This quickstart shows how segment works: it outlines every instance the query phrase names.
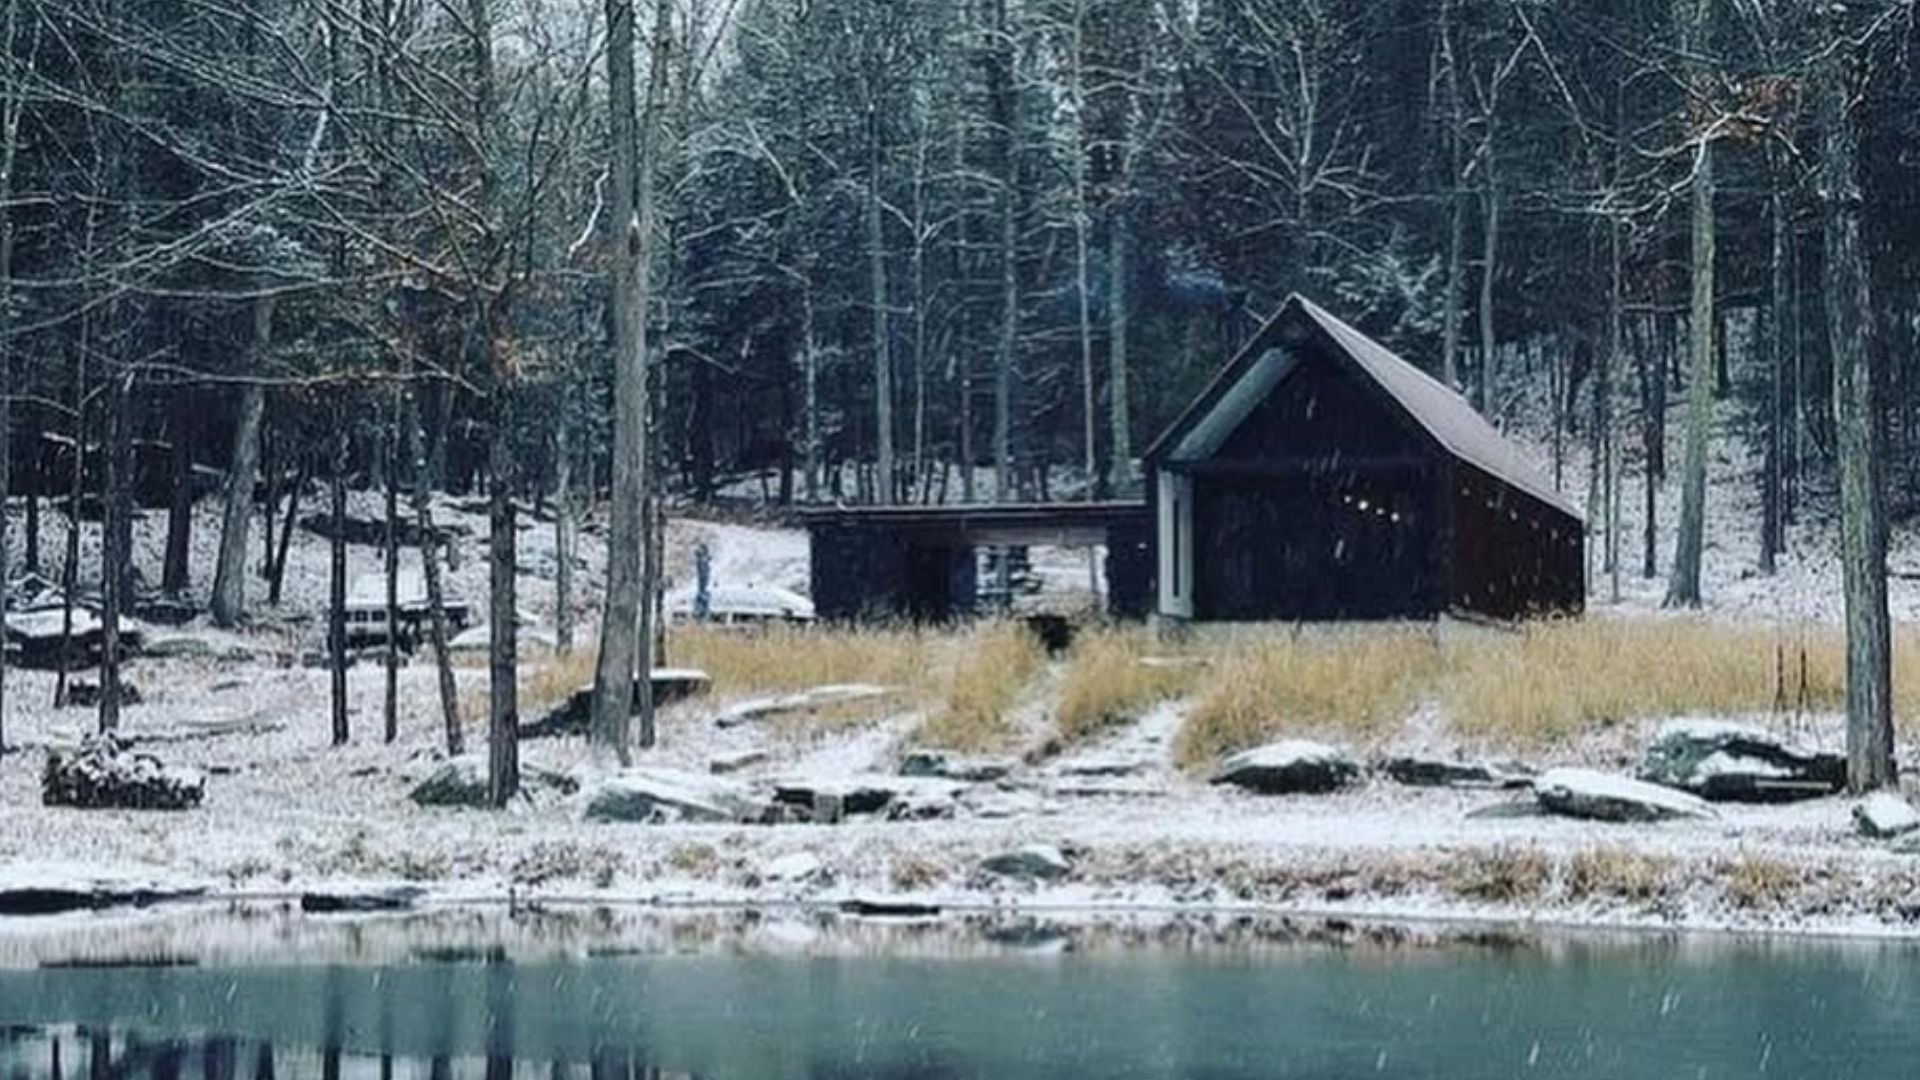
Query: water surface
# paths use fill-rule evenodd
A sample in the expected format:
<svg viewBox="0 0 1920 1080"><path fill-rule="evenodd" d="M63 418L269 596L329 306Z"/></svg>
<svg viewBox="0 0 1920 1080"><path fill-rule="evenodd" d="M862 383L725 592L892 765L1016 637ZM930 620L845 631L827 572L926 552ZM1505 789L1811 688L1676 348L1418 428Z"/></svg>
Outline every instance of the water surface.
<svg viewBox="0 0 1920 1080"><path fill-rule="evenodd" d="M983 946L773 950L729 939L608 956L605 947L523 956L513 949L423 950L397 957L301 956L298 945L248 961L182 956L149 966L48 966L0 971L0 1077L694 1076L719 1080L1039 1078L1652 1077L1885 1077L1909 1075L1920 1058L1920 954L1912 946L1685 938L1550 939L1514 946L1279 943L1130 947L1041 934L1045 948Z"/></svg>

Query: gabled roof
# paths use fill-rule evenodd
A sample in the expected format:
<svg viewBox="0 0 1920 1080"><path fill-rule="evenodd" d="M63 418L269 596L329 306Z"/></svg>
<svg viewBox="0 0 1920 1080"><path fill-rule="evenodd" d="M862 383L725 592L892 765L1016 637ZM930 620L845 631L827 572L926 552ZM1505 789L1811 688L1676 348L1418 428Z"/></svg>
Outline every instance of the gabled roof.
<svg viewBox="0 0 1920 1080"><path fill-rule="evenodd" d="M1292 367L1285 350L1275 347L1297 328L1318 337L1334 356L1350 362L1393 400L1445 453L1578 520L1584 515L1544 477L1522 451L1502 435L1459 394L1297 293L1290 298L1239 354L1220 371L1201 394L1145 452L1146 459L1176 458L1189 461L1210 456L1256 405L1281 382Z"/></svg>

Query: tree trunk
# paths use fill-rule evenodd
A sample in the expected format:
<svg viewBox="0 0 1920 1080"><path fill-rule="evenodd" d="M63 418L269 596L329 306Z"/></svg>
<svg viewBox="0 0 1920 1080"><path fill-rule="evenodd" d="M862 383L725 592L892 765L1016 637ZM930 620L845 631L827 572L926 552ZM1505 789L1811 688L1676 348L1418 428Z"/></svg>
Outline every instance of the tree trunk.
<svg viewBox="0 0 1920 1080"><path fill-rule="evenodd" d="M1459 389L1459 361L1465 269L1467 187L1466 120L1455 57L1452 47L1451 16L1458 0L1442 0L1440 11L1439 43L1442 53L1442 67L1451 125L1448 142L1451 156L1447 261L1444 285L1442 348L1442 380L1449 389Z"/></svg>
<svg viewBox="0 0 1920 1080"><path fill-rule="evenodd" d="M489 793L492 806L505 807L519 788L517 688L517 533L513 500L516 471L511 437L513 430L513 386L500 380L493 389L493 427L490 458L489 497L490 642L489 647ZM481 329L492 339L490 320Z"/></svg>
<svg viewBox="0 0 1920 1080"><path fill-rule="evenodd" d="M381 440L384 480L384 513L383 552L386 566L385 593L385 691L383 705L384 739L389 745L398 739L398 682L400 639L401 630L398 597L399 566L397 484L399 464L397 450L400 414L397 391L389 391L387 415Z"/></svg>
<svg viewBox="0 0 1920 1080"><path fill-rule="evenodd" d="M555 629L557 650L561 656L570 655L573 647L574 631L572 566L575 543L575 499L572 487L572 464L573 388L571 377L562 382L562 398L556 419L555 436L555 504L554 541L556 554L555 575Z"/></svg>
<svg viewBox="0 0 1920 1080"><path fill-rule="evenodd" d="M1001 170L999 256L1001 275L1001 316L995 359L993 450L995 465L995 502L1005 502L1012 496L1015 478L1011 439L1013 385L1019 321L1018 234L1018 205L1020 178L1014 74L1014 55L1008 22L1008 0L993 0L994 51L989 67L990 107L1000 149L999 162Z"/></svg>
<svg viewBox="0 0 1920 1080"><path fill-rule="evenodd" d="M1715 213L1714 148L1711 131L1702 129L1691 181L1692 198L1690 275L1691 297L1688 324L1690 355L1688 375L1687 423L1681 505L1672 575L1665 601L1667 607L1699 607L1702 601L1701 574L1709 445L1711 435L1716 326ZM1708 0L1691 0L1696 6L1681 35L1686 51L1696 50L1704 34ZM1696 69L1691 78L1694 93L1705 97L1707 73Z"/></svg>
<svg viewBox="0 0 1920 1080"><path fill-rule="evenodd" d="M350 737L346 664L346 599L347 595L346 508L345 474L347 469L349 442L343 410L336 407L329 483L331 499L332 533L330 540L328 634L331 685L332 746L345 746Z"/></svg>
<svg viewBox="0 0 1920 1080"><path fill-rule="evenodd" d="M82 313L77 346L74 351L73 384L71 390L72 440L67 509L67 525L61 590L62 594L61 658L55 684L54 703L57 708L67 705L69 673L75 666L72 635L80 556L81 501L83 495L87 409L87 355L90 348L91 315Z"/></svg>
<svg viewBox="0 0 1920 1080"><path fill-rule="evenodd" d="M4 106L0 106L0 322L4 322L4 333L0 333L0 616L10 609L10 585L11 573L9 540L10 500L12 495L13 405L12 272L13 242L12 195L21 108L19 89L9 79ZM0 630L0 757L6 753L7 667L4 630ZM3 40L0 45L7 57L13 57L18 25L18 0L6 0ZM33 497L29 495L28 550L34 547Z"/></svg>
<svg viewBox="0 0 1920 1080"><path fill-rule="evenodd" d="M804 408L804 462L806 499L810 504L819 502L821 473L820 410L818 380L819 368L813 304L810 284L802 284L802 353Z"/></svg>
<svg viewBox="0 0 1920 1080"><path fill-rule="evenodd" d="M102 588L99 730L106 732L119 728L121 700L120 661L120 620L127 601L126 593L129 531L124 527L130 511L128 498L129 399L128 376L113 374L108 394L108 428L104 453L102 504L103 511L101 576Z"/></svg>
<svg viewBox="0 0 1920 1080"><path fill-rule="evenodd" d="M656 1L653 48L645 115L635 129L634 42L633 0L607 0L610 127L613 150L612 180L615 431L606 594L592 708L592 742L602 750L612 750L622 765L630 763L630 716L636 704L642 714L642 744L651 745L652 710L649 659L644 650L642 620L648 599L647 558L648 375L647 330L653 226L655 133L663 94L670 27L670 0Z"/></svg>
<svg viewBox="0 0 1920 1080"><path fill-rule="evenodd" d="M196 439L193 420L195 403L187 399L185 391L176 389L171 400L170 451L171 493L162 577L162 591L169 596L178 597L189 587L193 502L192 447Z"/></svg>
<svg viewBox="0 0 1920 1080"><path fill-rule="evenodd" d="M302 452L293 484L289 492L287 508L282 522L277 553L273 559L268 584L269 590L268 605L277 608L281 601L286 568L293 534L296 526L301 497L311 477L313 457L310 453Z"/></svg>
<svg viewBox="0 0 1920 1080"><path fill-rule="evenodd" d="M1492 135L1489 131L1482 196L1484 209L1482 262L1478 308L1479 339L1481 355L1480 410L1490 420L1497 421L1500 405L1498 398L1499 371L1494 302L1501 206L1501 198L1496 175Z"/></svg>
<svg viewBox="0 0 1920 1080"><path fill-rule="evenodd" d="M872 334L872 355L875 403L876 467L878 475L874 496L877 503L890 504L896 501L896 474L894 453L892 364L890 350L888 310L888 288L881 195L883 153L879 103L870 101L867 108L868 152L867 196L865 209Z"/></svg>
<svg viewBox="0 0 1920 1080"><path fill-rule="evenodd" d="M439 535L432 521L429 485L430 473L427 462L422 412L420 407L421 389L417 384L407 396L406 433L410 463L412 509L419 534L423 576L427 592L429 637L436 669L447 751L452 757L464 753L464 739L458 707L457 691L448 644L448 631L439 550Z"/></svg>
<svg viewBox="0 0 1920 1080"><path fill-rule="evenodd" d="M1109 290L1109 338L1108 361L1109 401L1109 489L1116 497L1130 494L1134 485L1132 458L1128 339L1129 330L1127 233L1124 210L1117 203L1110 214L1108 244Z"/></svg>
<svg viewBox="0 0 1920 1080"><path fill-rule="evenodd" d="M1876 427L1877 407L1869 366L1875 331L1869 281L1860 244L1860 190L1857 176L1858 132L1846 106L1851 83L1843 66L1849 61L1836 50L1821 61L1820 116L1824 145L1823 182L1824 288L1833 371L1833 398L1840 477L1842 551L1847 637L1847 737L1849 789L1856 793L1893 785L1896 779L1892 727L1890 637L1886 569L1886 539Z"/></svg>
<svg viewBox="0 0 1920 1080"><path fill-rule="evenodd" d="M246 544L252 506L261 419L265 403L265 388L257 382L248 382L242 389L225 494L222 533L218 552L211 604L212 620L221 627L234 627L243 617L245 608ZM270 294L254 300L249 349L249 368L257 368L270 340L274 302Z"/></svg>
<svg viewBox="0 0 1920 1080"><path fill-rule="evenodd" d="M1785 430L1787 422L1788 367L1783 317L1787 307L1786 214L1784 197L1778 188L1779 174L1777 164L1769 170L1774 190L1769 192L1769 215L1771 228L1770 297L1765 323L1768 367L1770 374L1770 395L1763 474L1763 511L1760 565L1761 572L1772 575L1776 569L1776 558L1784 549L1784 527L1783 523Z"/></svg>

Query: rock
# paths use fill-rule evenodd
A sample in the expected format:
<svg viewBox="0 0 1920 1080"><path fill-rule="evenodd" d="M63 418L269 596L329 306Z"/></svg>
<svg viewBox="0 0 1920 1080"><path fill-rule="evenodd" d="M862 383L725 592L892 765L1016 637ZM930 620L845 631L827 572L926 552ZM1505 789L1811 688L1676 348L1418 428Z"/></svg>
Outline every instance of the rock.
<svg viewBox="0 0 1920 1080"><path fill-rule="evenodd" d="M1504 820L1541 817L1545 815L1545 811L1536 799L1529 799L1496 803L1476 808L1465 815L1468 820Z"/></svg>
<svg viewBox="0 0 1920 1080"><path fill-rule="evenodd" d="M709 772L716 775L723 775L738 772L766 762L769 758L767 751L760 749L749 749L716 756L709 761Z"/></svg>
<svg viewBox="0 0 1920 1080"><path fill-rule="evenodd" d="M1641 780L1687 791L1712 801L1783 802L1832 795L1845 787L1846 765L1844 756L1794 746L1756 726L1713 720L1680 720L1663 723L1636 770Z"/></svg>
<svg viewBox="0 0 1920 1080"><path fill-rule="evenodd" d="M1143 758L1110 756L1106 757L1095 756L1064 760L1057 763L1054 770L1059 776L1085 778L1117 778L1134 776L1146 770L1151 763Z"/></svg>
<svg viewBox="0 0 1920 1080"><path fill-rule="evenodd" d="M1554 768L1540 775L1534 782L1536 798L1540 806L1549 812L1563 816L1618 822L1650 822L1681 818L1703 818L1715 816L1706 801L1687 793L1625 777L1582 768Z"/></svg>
<svg viewBox="0 0 1920 1080"><path fill-rule="evenodd" d="M325 886L303 892L300 899L301 911L313 913L392 911L410 909L426 890L416 885L362 885L349 883L335 886Z"/></svg>
<svg viewBox="0 0 1920 1080"><path fill-rule="evenodd" d="M561 704L537 721L520 726L520 737L526 739L586 735L590 724L593 688L589 686L575 691ZM663 706L708 692L712 681L705 672L697 669L660 668L652 671L651 680L655 706Z"/></svg>
<svg viewBox="0 0 1920 1080"><path fill-rule="evenodd" d="M743 788L711 776L666 768L627 768L599 778L590 785L584 813L586 821L655 823L674 821L713 823L756 822L767 817L770 807Z"/></svg>
<svg viewBox="0 0 1920 1080"><path fill-rule="evenodd" d="M1920 830L1920 813L1902 795L1888 791L1872 793L1853 806L1852 815L1859 832L1865 836L1878 839L1890 839Z"/></svg>
<svg viewBox="0 0 1920 1080"><path fill-rule="evenodd" d="M465 755L447 761L434 770L410 791L411 801L422 806L449 806L482 808L489 805L489 783L485 761L475 755Z"/></svg>
<svg viewBox="0 0 1920 1080"><path fill-rule="evenodd" d="M417 783L410 793L412 801L422 806L485 808L490 807L488 765L485 755L474 753L444 760ZM522 764L523 795L537 785L565 795L578 791L578 781L564 774Z"/></svg>
<svg viewBox="0 0 1920 1080"><path fill-rule="evenodd" d="M44 805L100 809L183 810L198 806L204 797L205 778L196 771L169 768L151 755L132 752L127 742L109 733L89 736L72 758L49 752L42 778L42 796Z"/></svg>
<svg viewBox="0 0 1920 1080"><path fill-rule="evenodd" d="M717 726L727 728L787 713L811 711L828 707L891 696L895 692L889 688L868 684L830 684L795 693L754 699L737 703L720 712L714 719Z"/></svg>
<svg viewBox="0 0 1920 1080"><path fill-rule="evenodd" d="M1535 771L1517 762L1470 762L1412 756L1387 759L1379 765L1380 771L1396 782L1407 786L1426 787L1498 788L1522 788L1527 786Z"/></svg>
<svg viewBox="0 0 1920 1080"><path fill-rule="evenodd" d="M793 779L776 782L773 790L775 803L800 808L817 808L824 802L836 802L844 814L859 815L881 813L896 798L897 790L887 777L874 774L868 776L815 782L802 779Z"/></svg>
<svg viewBox="0 0 1920 1080"><path fill-rule="evenodd" d="M987 858L981 862L980 869L988 874L1028 881L1052 881L1066 876L1071 870L1071 866L1064 854L1057 848L1049 845L1030 845L1020 849Z"/></svg>
<svg viewBox="0 0 1920 1080"><path fill-rule="evenodd" d="M1261 794L1326 793L1351 784L1360 777L1360 766L1340 749L1308 740L1285 740L1238 753L1227 758L1212 779L1214 784L1230 784Z"/></svg>
<svg viewBox="0 0 1920 1080"><path fill-rule="evenodd" d="M94 709L99 707L103 692L102 688L99 684L82 681L75 681L69 685L66 706L71 708ZM120 688L120 701L122 705L137 705L142 703L143 695L136 685L122 681Z"/></svg>
<svg viewBox="0 0 1920 1080"><path fill-rule="evenodd" d="M823 872L824 865L819 857L808 851L796 851L776 858L763 867L762 876L767 881L780 882L803 883L815 878Z"/></svg>
<svg viewBox="0 0 1920 1080"><path fill-rule="evenodd" d="M935 750L916 749L907 751L902 755L898 769L900 776L933 778L972 783L992 782L1005 778L1013 771L1013 761L1003 759L962 757Z"/></svg>
<svg viewBox="0 0 1920 1080"><path fill-rule="evenodd" d="M40 915L123 906L146 906L170 900L196 898L208 892L204 884L118 871L102 871L62 865L10 863L0 884L0 915Z"/></svg>
<svg viewBox="0 0 1920 1080"><path fill-rule="evenodd" d="M875 896L849 898L840 902L839 909L844 914L866 917L927 918L940 916L942 909L937 903L900 897Z"/></svg>

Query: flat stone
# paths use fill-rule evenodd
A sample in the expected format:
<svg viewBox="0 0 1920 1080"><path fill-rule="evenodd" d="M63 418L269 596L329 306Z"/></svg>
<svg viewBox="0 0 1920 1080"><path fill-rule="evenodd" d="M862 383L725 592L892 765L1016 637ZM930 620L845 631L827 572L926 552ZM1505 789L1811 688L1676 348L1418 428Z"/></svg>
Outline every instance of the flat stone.
<svg viewBox="0 0 1920 1080"><path fill-rule="evenodd" d="M997 876L1029 881L1050 881L1065 877L1071 872L1071 864L1059 849L1050 845L1029 845L1016 850L989 857L981 862L980 868L983 872Z"/></svg>
<svg viewBox="0 0 1920 1080"><path fill-rule="evenodd" d="M973 783L990 783L1004 778L1013 772L1014 763L1007 759L966 757L935 750L913 749L902 754L898 770L900 776L934 778Z"/></svg>
<svg viewBox="0 0 1920 1080"><path fill-rule="evenodd" d="M1212 779L1214 784L1230 784L1260 794L1327 793L1358 781L1361 771L1359 765L1343 751L1329 745L1306 740L1284 740L1235 754L1227 758Z"/></svg>
<svg viewBox="0 0 1920 1080"><path fill-rule="evenodd" d="M709 772L716 775L732 774L764 763L769 760L768 752L761 749L749 749L715 756L709 760Z"/></svg>
<svg viewBox="0 0 1920 1080"><path fill-rule="evenodd" d="M1865 836L1877 839L1890 839L1920 830L1920 814L1904 796L1890 791L1881 791L1869 795L1853 806L1852 815L1859 832Z"/></svg>
<svg viewBox="0 0 1920 1080"><path fill-rule="evenodd" d="M1683 719L1662 724L1635 773L1640 780L1683 790L1713 801L1786 802L1837 794L1846 784L1845 756L1797 746L1755 725L1708 719Z"/></svg>
<svg viewBox="0 0 1920 1080"><path fill-rule="evenodd" d="M1534 781L1535 797L1542 808L1557 815L1613 822L1652 822L1683 818L1705 818L1714 816L1712 809L1704 800L1685 792L1625 777L1582 768L1555 768L1542 774Z"/></svg>
<svg viewBox="0 0 1920 1080"><path fill-rule="evenodd" d="M1404 756L1385 760L1379 765L1380 771L1395 782L1408 786L1423 787L1487 788L1521 788L1527 786L1534 774L1534 770L1515 762L1474 762L1412 756Z"/></svg>
<svg viewBox="0 0 1920 1080"><path fill-rule="evenodd" d="M838 907L842 913L861 917L928 918L940 916L942 907L935 902L902 897L874 896L845 898Z"/></svg>
<svg viewBox="0 0 1920 1080"><path fill-rule="evenodd" d="M743 788L711 776L665 768L652 767L626 769L600 777L589 783L584 816L586 821L655 823L676 821L716 823L758 821L766 817L770 808Z"/></svg>
<svg viewBox="0 0 1920 1080"><path fill-rule="evenodd" d="M381 884L361 885L348 883L339 885L319 887L302 892L300 900L301 911L313 913L366 912L405 910L411 908L427 891L419 886L398 884Z"/></svg>
<svg viewBox="0 0 1920 1080"><path fill-rule="evenodd" d="M197 898L208 892L206 885L132 873L84 869L63 865L15 864L6 867L0 878L0 915L43 915L126 906L148 906L166 901Z"/></svg>
<svg viewBox="0 0 1920 1080"><path fill-rule="evenodd" d="M832 706L889 697L895 692L890 688L868 684L830 684L795 693L753 699L737 703L721 711L714 719L717 726L727 728L790 713L811 711Z"/></svg>
<svg viewBox="0 0 1920 1080"><path fill-rule="evenodd" d="M410 792L410 799L420 806L487 808L491 805L487 758L481 753L476 752L445 760L431 770ZM522 764L522 792L528 792L536 786L568 795L578 790L578 782L567 775Z"/></svg>
<svg viewBox="0 0 1920 1080"><path fill-rule="evenodd" d="M1506 820L1544 817L1548 812L1534 799L1495 803L1476 808L1466 813L1465 817L1469 820Z"/></svg>

